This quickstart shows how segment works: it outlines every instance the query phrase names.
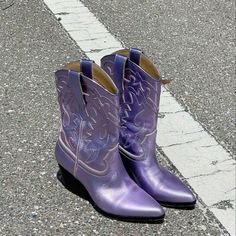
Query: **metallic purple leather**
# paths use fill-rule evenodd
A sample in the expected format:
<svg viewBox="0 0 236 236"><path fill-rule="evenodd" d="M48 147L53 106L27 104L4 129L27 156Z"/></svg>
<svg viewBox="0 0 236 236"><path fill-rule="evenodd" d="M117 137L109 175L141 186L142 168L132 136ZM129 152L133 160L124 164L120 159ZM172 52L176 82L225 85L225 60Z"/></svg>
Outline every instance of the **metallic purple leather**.
<svg viewBox="0 0 236 236"><path fill-rule="evenodd" d="M62 122L60 134L56 145L55 152L56 159L60 166L74 176L87 190L92 200L95 207L101 212L109 216L118 218L129 221L156 222L163 222L164 214L163 208L149 195L132 180L125 169L118 150L119 128L119 103L118 88L116 93L110 92L93 79L91 66L94 62L82 60L80 63L82 72L62 69L57 71L55 75ZM113 83L109 76L108 79ZM92 76L90 78L84 75Z"/></svg>
<svg viewBox="0 0 236 236"><path fill-rule="evenodd" d="M139 66L140 57L142 53L139 49L131 49L129 58L122 55L116 54L107 55L101 59L101 66L111 77L119 89L121 89L120 100L120 115L121 119L120 130L120 152L124 163L127 170L137 184L158 201L161 205L166 206L180 208L193 208L196 202L195 196L182 181L173 174L159 164L156 157L156 141L157 123L161 90L161 80L152 77Z"/></svg>

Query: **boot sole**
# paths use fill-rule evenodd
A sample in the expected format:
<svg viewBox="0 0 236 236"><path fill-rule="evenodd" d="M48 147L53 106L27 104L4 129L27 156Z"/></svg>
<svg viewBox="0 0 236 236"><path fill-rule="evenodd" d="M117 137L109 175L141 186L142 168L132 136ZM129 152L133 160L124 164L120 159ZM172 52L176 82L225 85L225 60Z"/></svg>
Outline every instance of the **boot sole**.
<svg viewBox="0 0 236 236"><path fill-rule="evenodd" d="M111 214L104 211L100 208L95 203L86 189L83 184L70 173L60 165L59 166L60 171L57 174L57 176L58 180L62 183L65 188L71 192L90 202L94 209L101 214L106 217L117 220L129 222L142 223L163 223L164 221L164 217L165 215L158 217L128 217Z"/></svg>
<svg viewBox="0 0 236 236"><path fill-rule="evenodd" d="M176 203L164 202L158 201L159 204L164 207L171 208L179 209L184 210L191 210L195 209L196 200L195 202L187 203Z"/></svg>

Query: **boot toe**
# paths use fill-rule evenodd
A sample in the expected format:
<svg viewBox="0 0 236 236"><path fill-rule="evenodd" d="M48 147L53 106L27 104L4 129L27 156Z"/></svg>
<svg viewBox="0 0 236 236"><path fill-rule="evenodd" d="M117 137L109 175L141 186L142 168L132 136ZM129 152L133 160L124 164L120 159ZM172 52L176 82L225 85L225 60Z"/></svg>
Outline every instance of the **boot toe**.
<svg viewBox="0 0 236 236"><path fill-rule="evenodd" d="M106 205L103 204L103 210L111 215L115 215L120 218L128 219L138 221L148 221L161 219L163 220L165 213L163 207L153 198L143 190L137 185L134 183L129 185L129 188L125 189L122 194L115 195L113 191L113 199L106 199Z"/></svg>
<svg viewBox="0 0 236 236"><path fill-rule="evenodd" d="M141 217L149 218L147 217L154 218L163 218L165 213L164 210L158 202L149 195L144 192L145 191L141 191L137 194L133 195L132 193L127 195L120 203L120 205L122 209L122 211L131 216L136 217Z"/></svg>
<svg viewBox="0 0 236 236"><path fill-rule="evenodd" d="M196 202L196 198L195 196L189 188L178 178L172 174L167 170L163 168L163 171L165 171L165 179L162 184L162 185L158 194L158 200L162 203L166 203L178 205L178 204L183 206L194 205Z"/></svg>

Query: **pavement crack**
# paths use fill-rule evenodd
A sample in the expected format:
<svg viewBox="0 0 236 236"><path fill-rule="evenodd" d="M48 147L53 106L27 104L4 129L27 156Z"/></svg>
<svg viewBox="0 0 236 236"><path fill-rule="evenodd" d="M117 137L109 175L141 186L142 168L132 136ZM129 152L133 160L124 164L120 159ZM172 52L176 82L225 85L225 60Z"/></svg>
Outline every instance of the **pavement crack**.
<svg viewBox="0 0 236 236"><path fill-rule="evenodd" d="M55 13L55 15L67 15L71 13L66 12L58 12L60 13Z"/></svg>
<svg viewBox="0 0 236 236"><path fill-rule="evenodd" d="M194 139L196 140L191 140L186 142L180 143L176 143L164 146L161 146L161 148L163 148L175 146L179 146L180 145L192 143L201 140L199 139Z"/></svg>
<svg viewBox="0 0 236 236"><path fill-rule="evenodd" d="M235 201L229 199L227 200L223 200L216 203L210 206L210 208L215 207L219 209L227 210L228 209L234 209L234 207L232 203L230 203Z"/></svg>
<svg viewBox="0 0 236 236"><path fill-rule="evenodd" d="M110 47L106 48L98 49L94 49L87 51L84 52L86 53L98 53L104 50L115 49L115 47Z"/></svg>
<svg viewBox="0 0 236 236"><path fill-rule="evenodd" d="M223 163L234 159L231 158L228 158L224 160L219 162L219 163Z"/></svg>
<svg viewBox="0 0 236 236"><path fill-rule="evenodd" d="M205 131L202 129L197 131L185 133L184 135L194 134L197 133Z"/></svg>
<svg viewBox="0 0 236 236"><path fill-rule="evenodd" d="M215 145L203 145L199 147L201 147L206 148L218 146L218 144L213 144Z"/></svg>
<svg viewBox="0 0 236 236"><path fill-rule="evenodd" d="M187 180L196 178L201 177L214 175L221 172L230 172L233 170L218 170L205 174L201 174L189 177L185 178Z"/></svg>
<svg viewBox="0 0 236 236"><path fill-rule="evenodd" d="M95 38L90 38L89 40L92 41L93 41L102 39L107 39L103 37L99 37ZM79 40L79 42L83 42L88 41L88 39L82 39L84 40ZM103 41L105 42L106 40Z"/></svg>
<svg viewBox="0 0 236 236"><path fill-rule="evenodd" d="M6 6L2 7L1 6L2 11L4 11L8 9L14 5L16 3L14 1L12 2ZM3 1L0 2L1 5L1 2L5 2Z"/></svg>
<svg viewBox="0 0 236 236"><path fill-rule="evenodd" d="M183 112L185 112L184 108L183 110L179 110L174 112L163 112L161 113L168 114L175 114Z"/></svg>
<svg viewBox="0 0 236 236"><path fill-rule="evenodd" d="M211 165L215 165L223 163L229 161L234 160L232 158L228 158L222 161L213 161L212 160Z"/></svg>
<svg viewBox="0 0 236 236"><path fill-rule="evenodd" d="M223 193L227 193L226 194L231 192L236 189L236 187L235 187Z"/></svg>

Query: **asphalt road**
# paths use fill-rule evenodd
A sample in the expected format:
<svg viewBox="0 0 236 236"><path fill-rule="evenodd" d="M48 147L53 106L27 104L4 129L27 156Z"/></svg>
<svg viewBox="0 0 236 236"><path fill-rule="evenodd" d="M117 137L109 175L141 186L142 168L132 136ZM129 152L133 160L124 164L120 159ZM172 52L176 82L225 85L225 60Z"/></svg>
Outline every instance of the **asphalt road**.
<svg viewBox="0 0 236 236"><path fill-rule="evenodd" d="M142 49L153 60L163 76L174 79L169 87L174 96L193 114L194 118L204 126L218 141L222 145L229 150L232 154L235 150L235 109L236 105L235 92L235 60L236 52L234 43L235 35L235 0L214 0L216 1L202 0L197 1L189 0L132 0L128 1L122 0L83 0L82 2L101 20L113 35L114 35L128 47L137 47Z"/></svg>
<svg viewBox="0 0 236 236"><path fill-rule="evenodd" d="M56 175L58 170L54 155L54 147L60 124L56 93L54 82L53 72L67 62L80 58L83 54L60 25L52 14L47 10L42 1L32 0L15 1L8 9L0 0L0 51L0 148L0 164L1 168L0 177L0 235L116 235L192 235L226 235L220 225L211 214L200 200L195 210L191 211L186 211L167 209L167 215L165 223L160 225L150 224L136 224L117 221L106 218L97 213L87 201L68 191L63 186L57 179ZM174 168L161 156L162 162L170 169L178 174ZM152 49L147 41L145 50ZM162 63L162 71L164 67L165 59ZM93 5L98 7L99 1ZM136 44L141 43L138 38ZM131 40L126 43L131 44Z"/></svg>

